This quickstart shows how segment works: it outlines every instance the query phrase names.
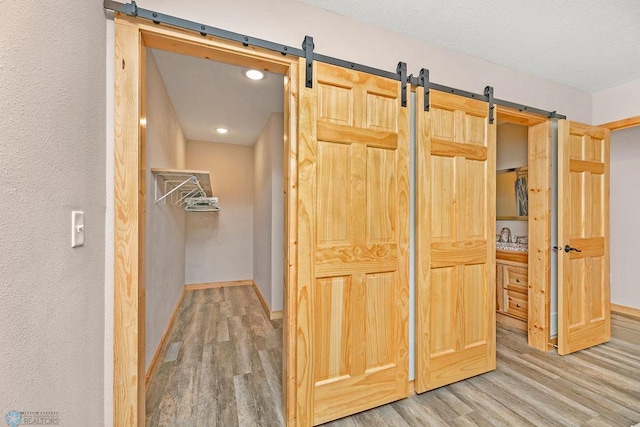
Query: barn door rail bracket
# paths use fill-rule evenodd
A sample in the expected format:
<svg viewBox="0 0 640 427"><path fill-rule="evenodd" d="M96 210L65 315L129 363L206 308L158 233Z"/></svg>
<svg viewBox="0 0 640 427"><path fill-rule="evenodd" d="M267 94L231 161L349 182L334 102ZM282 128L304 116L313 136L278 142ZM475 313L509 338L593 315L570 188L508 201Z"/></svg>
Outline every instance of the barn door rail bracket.
<svg viewBox="0 0 640 427"><path fill-rule="evenodd" d="M401 85L401 106L406 108L407 104L407 86L408 82L407 69L407 64L404 62L399 62L396 70L398 74Z"/></svg>
<svg viewBox="0 0 640 427"><path fill-rule="evenodd" d="M309 88L313 88L313 66L314 54L313 50L314 48L313 37L307 35L303 41L302 46L305 53L306 66L305 83L305 87Z"/></svg>
<svg viewBox="0 0 640 427"><path fill-rule="evenodd" d="M430 101L429 97L430 91L429 70L424 68L423 67L420 71L418 78L418 85L424 88L424 103L423 107L424 111L429 111L430 105Z"/></svg>
<svg viewBox="0 0 640 427"><path fill-rule="evenodd" d="M494 112L495 108L494 99L494 90L492 86L486 86L484 90L484 94L488 99L487 100L489 104L489 123L492 124L494 123L494 116L495 116Z"/></svg>
<svg viewBox="0 0 640 427"><path fill-rule="evenodd" d="M157 25L162 24L199 33L203 36L210 36L240 43L245 47L252 46L279 53L307 59L306 87L311 87L313 80L312 60L370 74L402 82L402 76L399 69L394 72L379 69L357 63L315 53L312 36L305 36L302 49L280 44L187 20L138 7L135 1L126 4L111 0L103 0L104 9L151 21ZM405 67L405 82L401 85L404 87L403 106L406 106L407 84L424 87L427 96L431 89L464 97L489 102L488 96L478 94L433 83L428 80L428 70L424 69L427 73L425 81L421 83L421 77L407 76ZM492 99L495 104L504 106L554 119L565 119L566 116L556 113L497 99ZM425 112L430 107L429 97L425 96Z"/></svg>

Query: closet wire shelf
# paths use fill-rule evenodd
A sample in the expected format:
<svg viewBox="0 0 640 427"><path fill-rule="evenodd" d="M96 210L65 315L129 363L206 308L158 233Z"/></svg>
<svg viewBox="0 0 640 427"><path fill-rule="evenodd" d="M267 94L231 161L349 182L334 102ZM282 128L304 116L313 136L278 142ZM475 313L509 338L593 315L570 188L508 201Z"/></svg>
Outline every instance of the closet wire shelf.
<svg viewBox="0 0 640 427"><path fill-rule="evenodd" d="M155 204L162 202L166 205L168 199L172 206L182 207L189 212L217 212L221 209L218 204L218 198L212 196L211 186L209 173L204 171L174 170L170 169L151 169L155 182Z"/></svg>

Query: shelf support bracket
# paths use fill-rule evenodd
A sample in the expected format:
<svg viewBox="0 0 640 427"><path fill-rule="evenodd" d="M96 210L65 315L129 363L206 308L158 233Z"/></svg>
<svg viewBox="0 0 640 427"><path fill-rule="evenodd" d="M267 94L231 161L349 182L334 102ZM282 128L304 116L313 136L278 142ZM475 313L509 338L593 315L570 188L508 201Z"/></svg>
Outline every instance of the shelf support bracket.
<svg viewBox="0 0 640 427"><path fill-rule="evenodd" d="M163 200L176 191L185 185L190 182L192 182L198 186L199 187L200 187L199 183L196 177L197 176L191 176L167 192L161 197L155 201L156 204Z"/></svg>

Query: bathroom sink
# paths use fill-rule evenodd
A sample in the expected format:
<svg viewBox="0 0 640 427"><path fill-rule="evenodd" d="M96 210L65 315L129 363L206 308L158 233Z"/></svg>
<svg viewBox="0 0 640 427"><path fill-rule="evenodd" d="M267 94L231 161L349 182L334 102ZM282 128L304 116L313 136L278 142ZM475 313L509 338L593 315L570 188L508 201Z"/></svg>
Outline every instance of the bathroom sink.
<svg viewBox="0 0 640 427"><path fill-rule="evenodd" d="M505 250L523 252L527 252L528 250L528 244L524 243L498 242L500 241L496 242L496 249L501 250Z"/></svg>

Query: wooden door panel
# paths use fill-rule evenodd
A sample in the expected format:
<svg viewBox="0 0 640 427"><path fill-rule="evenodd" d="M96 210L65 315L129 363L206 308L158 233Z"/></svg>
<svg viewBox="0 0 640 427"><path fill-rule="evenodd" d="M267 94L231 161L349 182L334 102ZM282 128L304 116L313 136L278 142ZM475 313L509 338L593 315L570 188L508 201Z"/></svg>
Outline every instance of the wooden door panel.
<svg viewBox="0 0 640 427"><path fill-rule="evenodd" d="M395 352L393 347L393 329L395 322L394 302L396 293L396 281L394 272L366 274L365 298L363 302L365 309L365 318L363 323L366 334L365 344L366 350L365 372L369 373L379 369L392 366L395 362Z"/></svg>
<svg viewBox="0 0 640 427"><path fill-rule="evenodd" d="M333 247L342 245L347 246L352 245L354 240L353 231L349 225L352 208L351 203L351 176L350 153L351 149L349 145L335 144L320 141L318 145L317 192L317 246Z"/></svg>
<svg viewBox="0 0 640 427"><path fill-rule="evenodd" d="M455 205L454 192L455 174L454 159L449 157L445 157L434 155L431 160L431 165L430 182L437 182L441 185L439 191L435 191L431 192L431 210L432 220L424 225L431 228L431 239L432 245L439 241L448 242L454 237Z"/></svg>
<svg viewBox="0 0 640 427"><path fill-rule="evenodd" d="M416 391L422 392L495 369L495 249L493 242L495 231L495 125L488 124L488 104L431 90L431 107L429 112L418 111L417 128L417 221L416 346ZM418 94L417 105L422 105L422 94Z"/></svg>
<svg viewBox="0 0 640 427"><path fill-rule="evenodd" d="M315 368L315 383L329 382L347 374L349 370L349 355L343 338L350 333L349 326L352 322L350 318L351 314L349 307L349 302L352 298L351 277L347 276L324 278L316 280L315 299L318 308L315 312L314 326L318 353L325 357L318 358Z"/></svg>
<svg viewBox="0 0 640 427"><path fill-rule="evenodd" d="M373 148L367 148L366 211L367 219L366 240L368 244L395 242L397 218L396 220L397 192L395 174L396 165L395 152L387 149Z"/></svg>
<svg viewBox="0 0 640 427"><path fill-rule="evenodd" d="M299 343L309 349L308 370L314 380L305 383L306 389L299 389L299 397L311 402L311 423L319 424L405 397L408 391L408 273L409 199L409 124L407 108L400 108L400 82L320 63L314 63L314 89L301 88L301 104L312 111L301 111L301 118L307 118L312 139L300 149L300 169L310 171L300 182L299 194L311 195L302 219L313 225L311 234L299 233L300 252L311 254L313 261L304 274L311 279L310 328L299 333Z"/></svg>
<svg viewBox="0 0 640 427"><path fill-rule="evenodd" d="M559 329L558 354L566 354L608 341L610 336L609 290L609 138L607 130L571 122L559 121L558 231L560 248L568 245L582 252L558 250L558 299L559 303L558 318Z"/></svg>

